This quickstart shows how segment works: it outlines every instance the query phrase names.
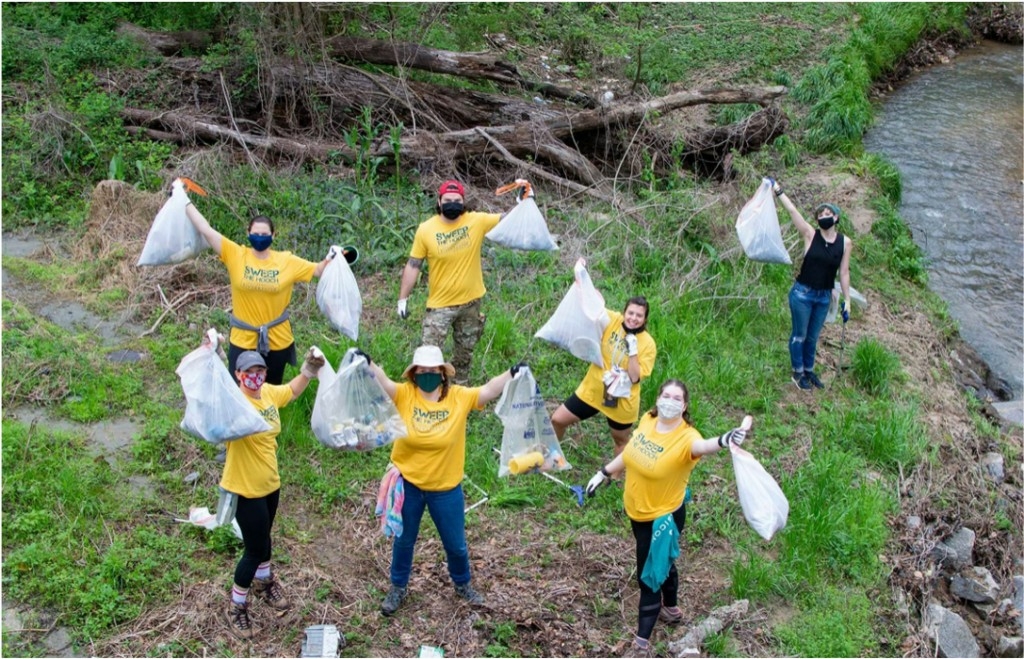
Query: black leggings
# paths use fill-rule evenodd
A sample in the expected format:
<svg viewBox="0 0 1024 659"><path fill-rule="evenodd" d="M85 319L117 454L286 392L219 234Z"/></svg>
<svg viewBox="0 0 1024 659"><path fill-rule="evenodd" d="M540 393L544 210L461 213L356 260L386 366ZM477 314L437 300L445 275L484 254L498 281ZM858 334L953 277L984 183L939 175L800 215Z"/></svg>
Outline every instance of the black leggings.
<svg viewBox="0 0 1024 659"><path fill-rule="evenodd" d="M271 531L278 507L280 491L279 489L263 497L255 498L238 497L236 518L243 536L244 552L236 567L234 575L234 583L243 588L249 588L260 564L271 559Z"/></svg>
<svg viewBox="0 0 1024 659"><path fill-rule="evenodd" d="M264 358L267 365L267 374L266 383L278 385L283 384L283 375L286 364L297 365L295 344L293 343L283 350L271 350ZM239 355L247 350L230 343L228 353L228 369L233 379L235 376L235 367Z"/></svg>
<svg viewBox="0 0 1024 659"><path fill-rule="evenodd" d="M651 546L654 521L640 522L631 520L631 527L636 540L637 578L640 589L638 624L636 635L644 639L650 639L662 605L669 607L677 606L679 583L675 563L671 565L667 578L658 591L651 590L643 581L641 577ZM685 525L686 507L684 502L672 515L681 537Z"/></svg>

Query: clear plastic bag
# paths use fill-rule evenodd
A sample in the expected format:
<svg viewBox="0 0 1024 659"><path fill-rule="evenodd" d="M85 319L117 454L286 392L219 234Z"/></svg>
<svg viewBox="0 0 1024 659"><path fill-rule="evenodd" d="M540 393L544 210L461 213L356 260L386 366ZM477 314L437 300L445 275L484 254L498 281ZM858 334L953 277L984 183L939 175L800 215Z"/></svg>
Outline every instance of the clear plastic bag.
<svg viewBox="0 0 1024 659"><path fill-rule="evenodd" d="M839 305L838 299L841 294L841 284L836 280L825 322L832 323L836 321L838 315ZM864 309L868 309L868 303L865 297L852 286L850 288L850 301L859 308Z"/></svg>
<svg viewBox="0 0 1024 659"><path fill-rule="evenodd" d="M485 237L495 243L513 249L537 251L557 251L558 247L549 231L545 220L538 206L532 197L527 197L519 202Z"/></svg>
<svg viewBox="0 0 1024 659"><path fill-rule="evenodd" d="M270 431L270 426L253 405L248 402L216 351L216 345L203 345L185 356L176 369L186 398L186 410L180 426L186 432L213 444L218 444L261 432Z"/></svg>
<svg viewBox="0 0 1024 659"><path fill-rule="evenodd" d="M571 465L565 459L545 406L545 400L529 367L522 366L516 376L507 383L495 408L495 413L502 422L504 428L500 456L499 477L533 471L560 471L570 469Z"/></svg>
<svg viewBox="0 0 1024 659"><path fill-rule="evenodd" d="M362 308L362 301L357 282L346 259L339 253L326 266L319 280L316 290L316 300L319 307L332 325L343 334L354 341L358 339L359 324Z"/></svg>
<svg viewBox="0 0 1024 659"><path fill-rule="evenodd" d="M604 373L603 381L607 395L614 398L629 398L632 392L633 383L627 371L617 366L613 366L612 368Z"/></svg>
<svg viewBox="0 0 1024 659"><path fill-rule="evenodd" d="M746 256L752 260L766 263L791 264L792 262L782 238L771 180L764 178L755 195L742 207L736 222L737 235Z"/></svg>
<svg viewBox="0 0 1024 659"><path fill-rule="evenodd" d="M160 209L153 222L137 264L141 266L170 265L182 262L196 257L209 245L186 215L186 207L189 200L181 180L177 179L172 184L172 192L170 197Z"/></svg>
<svg viewBox="0 0 1024 659"><path fill-rule="evenodd" d="M601 348L601 342L604 330L610 320L607 313L603 297L593 284L585 267L576 266L575 271L575 281L548 322L534 335L569 351L572 355L603 368L603 358Z"/></svg>
<svg viewBox="0 0 1024 659"><path fill-rule="evenodd" d="M739 499L746 521L764 540L770 540L773 535L784 527L788 519L789 505L787 499L776 481L750 453L735 445L730 443L733 464Z"/></svg>
<svg viewBox="0 0 1024 659"><path fill-rule="evenodd" d="M355 355L355 348L351 348L344 357L336 373L327 361L318 373L319 385L311 417L311 427L318 441L331 448L355 451L366 451L391 444L396 440L407 436L407 429L393 402L377 381L365 358Z"/></svg>

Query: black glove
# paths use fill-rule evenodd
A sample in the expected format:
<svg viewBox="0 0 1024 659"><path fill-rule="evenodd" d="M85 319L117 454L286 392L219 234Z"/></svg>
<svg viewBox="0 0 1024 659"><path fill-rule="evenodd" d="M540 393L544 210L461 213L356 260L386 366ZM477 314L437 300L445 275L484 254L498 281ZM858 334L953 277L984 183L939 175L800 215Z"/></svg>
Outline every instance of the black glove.
<svg viewBox="0 0 1024 659"><path fill-rule="evenodd" d="M780 184L773 178L769 177L769 181L771 182L772 188L777 198L778 197L785 193Z"/></svg>
<svg viewBox="0 0 1024 659"><path fill-rule="evenodd" d="M512 378L514 378L517 375L521 368L528 367L527 362L522 361L512 366L509 371Z"/></svg>
<svg viewBox="0 0 1024 659"><path fill-rule="evenodd" d="M373 363L371 357L366 353L360 349L357 348L354 352L354 355L362 357L366 360L368 366Z"/></svg>

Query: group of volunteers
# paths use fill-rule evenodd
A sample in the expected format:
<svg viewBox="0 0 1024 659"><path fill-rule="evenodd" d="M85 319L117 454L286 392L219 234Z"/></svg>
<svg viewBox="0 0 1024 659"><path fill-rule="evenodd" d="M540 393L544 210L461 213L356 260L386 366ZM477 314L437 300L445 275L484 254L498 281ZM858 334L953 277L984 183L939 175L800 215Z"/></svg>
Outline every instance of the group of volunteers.
<svg viewBox="0 0 1024 659"><path fill-rule="evenodd" d="M390 505L387 515L399 515L393 534L390 587L380 607L383 615L394 615L406 597L423 510L429 512L445 550L449 575L457 595L476 606L485 599L473 586L465 529L463 483L468 415L497 399L524 364L518 363L478 387L467 386L473 352L484 328L482 250L485 235L508 215L467 211L463 184L450 179L439 186L436 213L418 227L401 279L397 313L402 320L409 316L409 298L425 263L429 267L428 293L420 346L399 378L393 381L370 356L358 349L409 431L391 445L391 464L380 488ZM690 394L684 382L670 378L660 385L654 407L641 415L641 382L653 372L658 346L647 329L651 306L643 296L629 297L622 312L609 309L601 340L602 367L592 363L576 390L551 414L551 424L560 441L568 427L599 414L606 418L614 444L614 458L598 470L585 489L591 497L604 482L624 473L623 502L636 542L636 565L640 594L638 620L632 651L649 653L655 622L679 623L679 580L674 561L686 514L685 496L690 473L701 457L744 442L749 423L706 440L690 421ZM272 247L275 231L273 222L263 215L253 218L248 227L248 248L218 233L189 200L185 214L226 266L232 288L228 366L244 396L270 425L270 430L228 442L220 487L238 496L236 516L245 549L236 566L226 620L233 634L247 640L255 635L247 604L250 589L280 616L292 607L272 569L271 532L280 500L276 439L281 430L279 410L298 398L326 361L315 347L306 352L297 376L284 384L285 365L298 362L288 310L294 284L321 276L336 251L317 264ZM793 382L801 389L824 387L814 369L817 341L831 301L837 272L845 301L849 299L849 266L852 243L838 231L839 208L824 203L815 211L816 229L805 220L777 182L772 187L804 240L803 262L789 296L792 319L790 350ZM627 396L609 396L606 381L612 369L626 372L631 383ZM450 333L453 340L452 360L447 362L441 349ZM520 199L534 195L530 184L519 179Z"/></svg>

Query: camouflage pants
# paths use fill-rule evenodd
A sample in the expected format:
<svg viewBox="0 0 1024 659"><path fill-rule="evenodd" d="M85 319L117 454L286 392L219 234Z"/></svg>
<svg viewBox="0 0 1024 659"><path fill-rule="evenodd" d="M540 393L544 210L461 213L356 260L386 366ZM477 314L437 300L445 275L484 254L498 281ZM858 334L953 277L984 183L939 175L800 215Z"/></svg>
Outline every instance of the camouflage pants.
<svg viewBox="0 0 1024 659"><path fill-rule="evenodd" d="M452 329L454 347L452 351L450 360L456 371L455 382L465 385L468 381L473 352L476 344L482 335L484 324L484 316L480 313L481 299L466 304L452 307L427 309L423 320L422 331L422 343L426 345L436 345L444 350L449 328Z"/></svg>

